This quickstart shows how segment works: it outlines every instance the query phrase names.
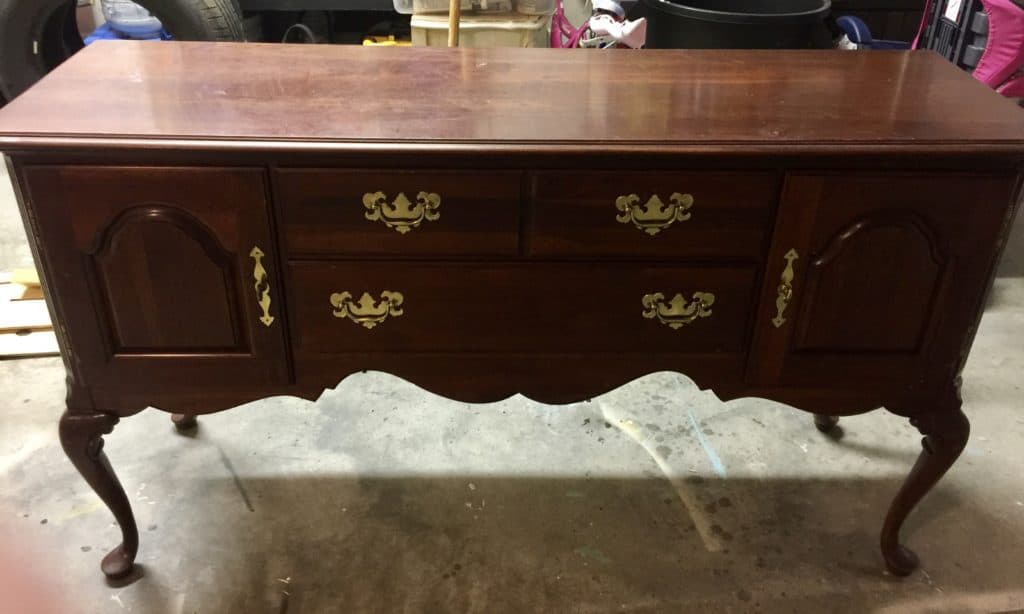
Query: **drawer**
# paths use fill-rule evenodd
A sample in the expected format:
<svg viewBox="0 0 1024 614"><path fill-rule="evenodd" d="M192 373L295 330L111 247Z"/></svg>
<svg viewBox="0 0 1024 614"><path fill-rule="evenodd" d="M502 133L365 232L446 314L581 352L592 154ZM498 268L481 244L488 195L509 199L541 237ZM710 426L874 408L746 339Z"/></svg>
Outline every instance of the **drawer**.
<svg viewBox="0 0 1024 614"><path fill-rule="evenodd" d="M762 258L766 249L779 189L779 176L773 172L661 171L657 172L541 172L532 177L533 205L529 251L531 255L632 257L647 258L690 256L710 256Z"/></svg>
<svg viewBox="0 0 1024 614"><path fill-rule="evenodd" d="M755 274L752 268L713 267L687 268L675 266L613 264L596 266L590 264L372 263L291 262L295 345L298 353L395 352L409 351L562 352L640 351L657 352L740 352L746 338Z"/></svg>
<svg viewBox="0 0 1024 614"><path fill-rule="evenodd" d="M396 256L413 255L513 255L518 253L521 172L389 171L329 169L278 169L274 175L276 201L281 208L289 252L292 257L323 255L364 254Z"/></svg>

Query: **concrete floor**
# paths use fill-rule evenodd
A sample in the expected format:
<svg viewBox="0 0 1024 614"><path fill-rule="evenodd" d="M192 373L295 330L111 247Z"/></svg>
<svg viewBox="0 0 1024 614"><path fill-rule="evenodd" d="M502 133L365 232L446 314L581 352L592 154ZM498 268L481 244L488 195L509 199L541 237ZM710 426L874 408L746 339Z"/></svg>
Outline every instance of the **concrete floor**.
<svg viewBox="0 0 1024 614"><path fill-rule="evenodd" d="M884 574L876 543L885 508L919 452L919 436L905 421L882 411L843 420L844 437L833 441L814 430L809 415L780 404L750 398L724 404L680 374L656 373L586 403L554 407L516 397L496 404L472 406L446 400L384 373L351 376L315 403L280 397L201 419L201 428L190 438L176 435L166 415L153 409L120 423L105 447L134 505L141 529L141 577L128 584L106 585L97 566L102 555L120 539L110 516L62 454L55 434L64 394L62 366L57 358L0 362L0 378L8 399L0 421L0 534L6 553L46 582L21 584L64 603L56 612L351 613L856 612L1003 612L1024 610L1024 421L1021 387L1024 360L1024 277L1024 247L1019 226L964 375L965 408L973 423L973 437L962 459L907 523L906 540L923 558L923 569L902 581ZM26 262L27 252L8 197L0 194L0 252L2 269Z"/></svg>

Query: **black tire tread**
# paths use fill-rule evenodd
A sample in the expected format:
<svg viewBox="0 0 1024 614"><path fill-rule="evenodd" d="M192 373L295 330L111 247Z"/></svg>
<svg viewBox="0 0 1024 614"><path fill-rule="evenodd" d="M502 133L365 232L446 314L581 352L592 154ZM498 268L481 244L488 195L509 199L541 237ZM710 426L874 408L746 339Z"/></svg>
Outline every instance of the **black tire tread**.
<svg viewBox="0 0 1024 614"><path fill-rule="evenodd" d="M53 61L44 62L42 57L32 51L32 41L41 38L43 32L37 31L56 12L66 7L71 0L0 0L0 95L6 94L10 100L52 68ZM217 41L244 41L245 32L241 11L234 0L136 0L164 23L165 27L177 40ZM54 32L47 36L62 35L61 28L50 28ZM70 53L75 48L64 44L66 51ZM56 57L57 63L64 58ZM47 41L54 44L62 41Z"/></svg>
<svg viewBox="0 0 1024 614"><path fill-rule="evenodd" d="M244 41L245 33L241 17L231 0L192 0L204 18L211 26L216 40L237 41Z"/></svg>
<svg viewBox="0 0 1024 614"><path fill-rule="evenodd" d="M244 41L245 33L241 12L236 4L231 0L139 0L139 3L163 21L172 35L180 40ZM176 33L174 27L184 15L189 13L196 17L189 20L187 31Z"/></svg>

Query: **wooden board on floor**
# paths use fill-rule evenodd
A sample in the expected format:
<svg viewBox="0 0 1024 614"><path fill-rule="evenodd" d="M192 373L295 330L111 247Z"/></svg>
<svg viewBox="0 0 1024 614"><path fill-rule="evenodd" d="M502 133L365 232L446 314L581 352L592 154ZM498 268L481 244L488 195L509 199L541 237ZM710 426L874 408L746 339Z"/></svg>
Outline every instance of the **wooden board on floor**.
<svg viewBox="0 0 1024 614"><path fill-rule="evenodd" d="M59 349L54 331L50 330L43 331L37 330L20 333L12 332L0 333L0 358L11 358L37 356L53 356L59 354Z"/></svg>
<svg viewBox="0 0 1024 614"><path fill-rule="evenodd" d="M59 350L47 307L43 299L37 273L32 269L19 269L10 273L4 272L0 273L0 358L58 355Z"/></svg>
<svg viewBox="0 0 1024 614"><path fill-rule="evenodd" d="M0 301L0 332L15 332L23 330L47 330L53 328L45 301L40 299L34 300L16 300Z"/></svg>
<svg viewBox="0 0 1024 614"><path fill-rule="evenodd" d="M15 269L10 272L0 272L0 300L6 301L43 299L43 295L37 271L33 269Z"/></svg>

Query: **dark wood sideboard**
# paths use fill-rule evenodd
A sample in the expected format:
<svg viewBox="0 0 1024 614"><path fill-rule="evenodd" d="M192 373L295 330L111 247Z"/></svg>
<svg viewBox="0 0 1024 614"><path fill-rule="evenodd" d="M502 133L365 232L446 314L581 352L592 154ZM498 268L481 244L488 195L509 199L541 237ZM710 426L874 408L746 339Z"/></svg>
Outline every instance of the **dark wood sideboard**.
<svg viewBox="0 0 1024 614"><path fill-rule="evenodd" d="M889 571L907 575L918 561L897 539L906 515L957 459L970 431L959 400L959 379L1018 200L1024 156L1024 113L930 52L462 50L120 42L92 44L0 112L0 148L7 154L68 370L67 410L58 429L65 452L120 523L124 542L102 561L108 577L130 572L139 546L133 511L101 447L118 421L151 405L178 414L179 422L274 394L314 398L355 370L380 369L457 400L492 401L516 393L558 404L598 395L654 370L678 370L724 399L756 395L816 413L818 428L829 429L838 417L881 408L905 417L924 434L923 451L885 516L880 545Z"/></svg>

